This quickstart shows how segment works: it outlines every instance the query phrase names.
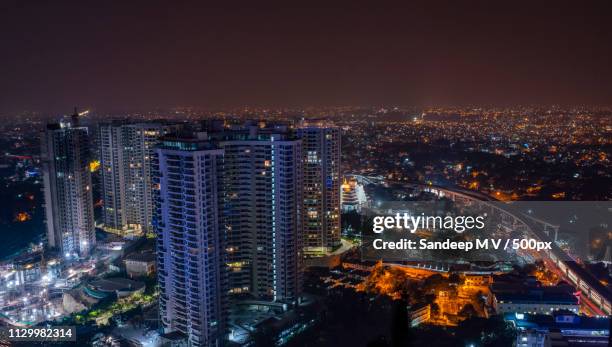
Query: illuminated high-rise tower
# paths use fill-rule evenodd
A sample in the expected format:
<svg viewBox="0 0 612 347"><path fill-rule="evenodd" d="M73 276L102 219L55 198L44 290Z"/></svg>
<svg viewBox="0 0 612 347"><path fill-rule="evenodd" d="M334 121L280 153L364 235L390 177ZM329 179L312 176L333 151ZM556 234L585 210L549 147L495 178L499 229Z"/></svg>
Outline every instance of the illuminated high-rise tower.
<svg viewBox="0 0 612 347"><path fill-rule="evenodd" d="M226 330L226 299L238 299L243 293L261 300L296 303L301 295L302 285L302 203L301 167L302 161L301 142L284 127L262 128L248 126L199 134L194 139L176 138L164 138L157 151L154 179L156 207L154 211L153 225L157 233L158 275L160 290L160 309L165 332L178 331L187 335L193 346L214 346Z"/></svg>
<svg viewBox="0 0 612 347"><path fill-rule="evenodd" d="M161 122L130 123L125 121L113 121L113 122L99 124L99 144L102 180L103 218L105 229L122 233L129 230L148 232L152 230L151 225L153 206L152 196L151 169L155 146L158 142L160 137L180 129L180 125Z"/></svg>
<svg viewBox="0 0 612 347"><path fill-rule="evenodd" d="M304 124L296 130L302 142L302 147L304 166L303 170L304 200L304 254L313 256L322 255L330 252L341 245L340 224L340 195L341 175L340 168L341 152L340 148L341 142L340 129L324 122L309 122Z"/></svg>
<svg viewBox="0 0 612 347"><path fill-rule="evenodd" d="M92 184L89 166L90 157L88 128L79 126L78 114L75 109L75 114L67 120L47 125L41 142L47 235L48 246L61 252L67 257L79 256L83 257L87 256L95 245L95 230L93 210Z"/></svg>
<svg viewBox="0 0 612 347"><path fill-rule="evenodd" d="M233 294L248 294L261 299L279 301L294 301L300 297L302 286L302 202L302 166L301 141L283 127L261 128L252 124L243 129L215 135L219 138L219 145L224 151L224 171L223 188L227 198L225 212L228 240L229 291Z"/></svg>
<svg viewBox="0 0 612 347"><path fill-rule="evenodd" d="M156 205L153 224L157 234L158 280L160 291L160 312L163 329L167 332L179 332L187 335L190 346L219 346L222 342L226 327L226 313L225 300L227 293L226 282L225 237L221 214L222 194L219 183L222 166L223 151L211 143L194 139L167 139L160 144L155 161L154 185L160 184L154 198Z"/></svg>

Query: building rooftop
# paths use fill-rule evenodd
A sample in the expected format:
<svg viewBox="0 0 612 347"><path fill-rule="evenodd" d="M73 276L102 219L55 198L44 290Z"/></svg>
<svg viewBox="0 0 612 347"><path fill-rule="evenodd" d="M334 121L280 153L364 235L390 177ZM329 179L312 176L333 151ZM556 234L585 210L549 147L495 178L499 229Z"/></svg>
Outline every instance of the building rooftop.
<svg viewBox="0 0 612 347"><path fill-rule="evenodd" d="M576 315L559 311L556 315L509 313L504 315L504 319L513 323L518 329L532 329L549 331L554 330L585 330L600 331L609 336L610 322L610 318L606 317L601 318Z"/></svg>
<svg viewBox="0 0 612 347"><path fill-rule="evenodd" d="M503 303L539 303L575 305L578 305L578 298L569 293L550 292L546 290L541 289L539 290L535 290L519 293L496 293L495 296L498 302Z"/></svg>
<svg viewBox="0 0 612 347"><path fill-rule="evenodd" d="M125 278L121 278L111 278L95 280L91 282L86 286L85 291L87 294L93 297L98 298L106 297L112 293L123 292L133 292L142 289L145 285L143 282L135 281Z"/></svg>
<svg viewBox="0 0 612 347"><path fill-rule="evenodd" d="M154 262L156 259L155 253L151 251L144 251L142 252L132 253L125 258L126 261L131 261L150 262Z"/></svg>

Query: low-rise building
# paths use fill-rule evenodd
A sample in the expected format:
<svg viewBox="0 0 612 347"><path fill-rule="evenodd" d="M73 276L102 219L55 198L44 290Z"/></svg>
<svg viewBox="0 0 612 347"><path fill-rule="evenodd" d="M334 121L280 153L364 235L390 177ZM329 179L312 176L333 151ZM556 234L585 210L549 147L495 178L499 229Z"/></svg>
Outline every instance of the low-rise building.
<svg viewBox="0 0 612 347"><path fill-rule="evenodd" d="M510 313L504 315L505 320L511 322L517 331L516 347L522 347L574 346L607 346L610 335L610 319L607 317L593 317L581 316L567 312L559 312L553 315Z"/></svg>
<svg viewBox="0 0 612 347"><path fill-rule="evenodd" d="M411 326L414 327L420 324L428 322L431 318L431 304L424 304L422 305L417 305L410 308L409 313L409 317L411 321Z"/></svg>
<svg viewBox="0 0 612 347"><path fill-rule="evenodd" d="M156 262L155 253L148 251L130 254L125 260L125 266L127 274L130 278L146 276L152 275L155 271L155 264Z"/></svg>
<svg viewBox="0 0 612 347"><path fill-rule="evenodd" d="M578 298L570 293L554 292L541 288L541 289L515 293L494 293L493 306L498 313L533 313L550 314L556 311L562 310L566 310L577 314L580 308Z"/></svg>
<svg viewBox="0 0 612 347"><path fill-rule="evenodd" d="M116 295L117 298L122 298L138 293L143 293L145 288L145 284L141 282L135 281L125 278L109 278L105 279L101 279L90 282L84 288L84 292L89 296L98 299L102 299L107 297L110 295Z"/></svg>
<svg viewBox="0 0 612 347"><path fill-rule="evenodd" d="M556 311L563 310L571 312L578 313L579 309L579 298L574 294L575 290L572 286L562 283L556 286L542 286L540 282L532 276L525 277L523 276L506 275L502 276L494 276L494 281L490 288L493 295L492 302L493 308L499 313L530 313L551 314Z"/></svg>

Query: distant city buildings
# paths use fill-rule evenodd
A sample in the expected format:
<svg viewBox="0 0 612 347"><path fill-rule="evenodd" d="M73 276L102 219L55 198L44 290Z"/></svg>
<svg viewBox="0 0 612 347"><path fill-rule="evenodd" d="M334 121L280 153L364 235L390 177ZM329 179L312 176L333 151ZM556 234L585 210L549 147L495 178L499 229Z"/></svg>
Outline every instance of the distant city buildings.
<svg viewBox="0 0 612 347"><path fill-rule="evenodd" d="M533 179L534 175L546 177L539 169L525 167L526 176L508 186L500 171L488 166L489 160L541 160L549 164L572 163L571 178L585 181L589 172L608 178L609 157L599 149L588 149L591 133L573 138L564 133L568 129L554 126L555 118L547 116L541 125L521 118L486 117L469 119L464 128L443 120L414 119L390 123L372 121L369 116L363 120L344 123L351 160L346 162L353 174L341 181L339 129L324 122L307 122L294 129L260 121L230 126L228 121L210 120L201 122L201 132L190 136L166 136L179 128L162 122L116 122L100 124L99 132L102 215L105 229L122 234L132 231L157 232L157 253L136 253L123 258L128 276L136 278L153 274L159 265L160 317L167 341L185 341L194 346L221 346L229 333L230 341L253 342L253 331L284 323L276 341L280 344L305 326L296 323L291 307L302 299L302 257L328 254L340 245L340 212L358 212L366 200L363 184L418 183L433 185L443 182L493 195L500 200L542 196L563 199L566 195ZM574 315L582 308L584 314L590 314L587 299L604 312L609 311L609 296L597 288L610 283L604 275L600 283L579 271L591 271L587 265L558 263L569 284L511 278L506 284L498 278L491 285L489 276L465 276L463 284L453 285L457 292L435 289L437 306L416 304L410 307L411 324L453 325L460 321L461 302L473 302L477 316L487 317L495 311L516 317L517 345L549 345L556 340L606 340L610 334L600 323ZM49 244L70 257L85 256L94 243L91 185L85 178L93 164L87 152L87 128L79 127L77 117L46 127L42 157ZM7 288L35 287L53 280L43 252L33 257L16 258L3 281ZM65 280L64 313L80 312L111 292L127 293L131 282L101 281L78 290L68 290L73 283ZM321 289L359 289L371 274L373 265L358 261L343 271L333 270L323 280ZM602 234L592 240L597 247L597 259L610 262L612 247L605 247L608 234ZM437 156L449 148L479 156L475 159ZM594 119L577 117L579 129L600 130ZM122 241L99 242L98 250L105 247L108 252L120 250ZM398 198L413 198L411 189L390 187ZM92 258L83 275L102 267ZM579 151L567 151L573 144L569 139L585 147ZM597 135L598 144L608 144L605 132ZM572 187L567 185L567 197L579 197ZM20 176L35 177L35 170L26 169ZM81 227L86 218L91 221L91 229ZM44 319L52 310L34 316ZM531 319L533 313L546 318ZM368 194L380 193L368 187ZM562 144L550 146L551 139Z"/></svg>
<svg viewBox="0 0 612 347"><path fill-rule="evenodd" d="M341 147L341 139L340 128L328 124L324 122L309 121L302 124L297 130L297 134L301 138L304 161L304 249L305 255L323 255L330 252L339 247L341 243L340 238L340 213Z"/></svg>
<svg viewBox="0 0 612 347"><path fill-rule="evenodd" d="M90 154L88 128L79 126L78 113L73 114L70 120L47 125L42 141L42 153L41 157L43 172L47 237L48 246L61 252L66 257L80 256L84 257L89 255L91 250L95 245L95 237L91 174L89 168Z"/></svg>
<svg viewBox="0 0 612 347"><path fill-rule="evenodd" d="M150 232L153 208L151 174L151 164L154 153L154 148L161 136L179 130L181 124L171 124L163 122L153 122L131 123L124 121L114 121L99 124L99 137L103 209L103 222L106 230L121 233L132 231Z"/></svg>
<svg viewBox="0 0 612 347"><path fill-rule="evenodd" d="M363 185L359 184L355 178L351 177L350 179L344 178L343 182L341 186L341 205L343 213L350 212L360 212L363 205L367 203L367 199Z"/></svg>

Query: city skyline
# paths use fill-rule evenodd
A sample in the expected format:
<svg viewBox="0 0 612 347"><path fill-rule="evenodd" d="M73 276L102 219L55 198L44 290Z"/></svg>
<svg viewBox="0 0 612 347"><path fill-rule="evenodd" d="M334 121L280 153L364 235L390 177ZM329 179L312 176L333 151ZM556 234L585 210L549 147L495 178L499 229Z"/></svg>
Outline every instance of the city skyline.
<svg viewBox="0 0 612 347"><path fill-rule="evenodd" d="M44 234L16 234L21 246L0 264L0 298L9 323L28 326L74 324L80 340L102 345L131 338L152 346L184 342L197 346L216 346L225 342L266 346L276 343L297 347L312 343L332 346L368 343L398 328L391 341L426 341L429 329L436 329L441 345L483 340L479 329L490 329L502 346L515 341L539 341L555 338L550 320L562 319L590 341L602 341L610 333L601 327L609 323L610 301L612 234L606 229L610 187L610 112L600 108L432 108L416 113L412 108L314 108L307 113L278 110L252 110L204 115L191 111L140 114L134 119L102 119L90 111L77 111L54 122L24 120L19 124L4 123L1 188L11 220L7 225L1 213L0 220L10 235L44 226L43 214L55 228ZM422 229L412 235L437 248L428 258L369 252L369 213L390 214L386 201L400 202L399 209L411 209L411 202L439 201L465 213L458 200L487 212L488 229L497 242L476 239L476 245L501 245L504 238L526 248L523 252L479 250L456 259L446 245L473 245L473 232L454 233L466 241L424 241L437 233ZM72 215L95 224L95 239L81 243L78 222ZM572 209L555 221L543 216L543 201ZM511 326L534 323L543 331L535 334ZM524 201L527 216L505 208L507 201L518 210ZM536 209L539 219L524 219ZM530 251L530 245L549 248ZM63 252L79 244L79 251ZM73 213L92 208L93 213Z"/></svg>
<svg viewBox="0 0 612 347"><path fill-rule="evenodd" d="M251 2L209 3L191 0L28 1L11 0L0 3L0 270L0 347L34 343L62 346L223 347L413 347L488 347L609 346L612 306L612 5L609 1L551 1L419 0L399 2Z"/></svg>

